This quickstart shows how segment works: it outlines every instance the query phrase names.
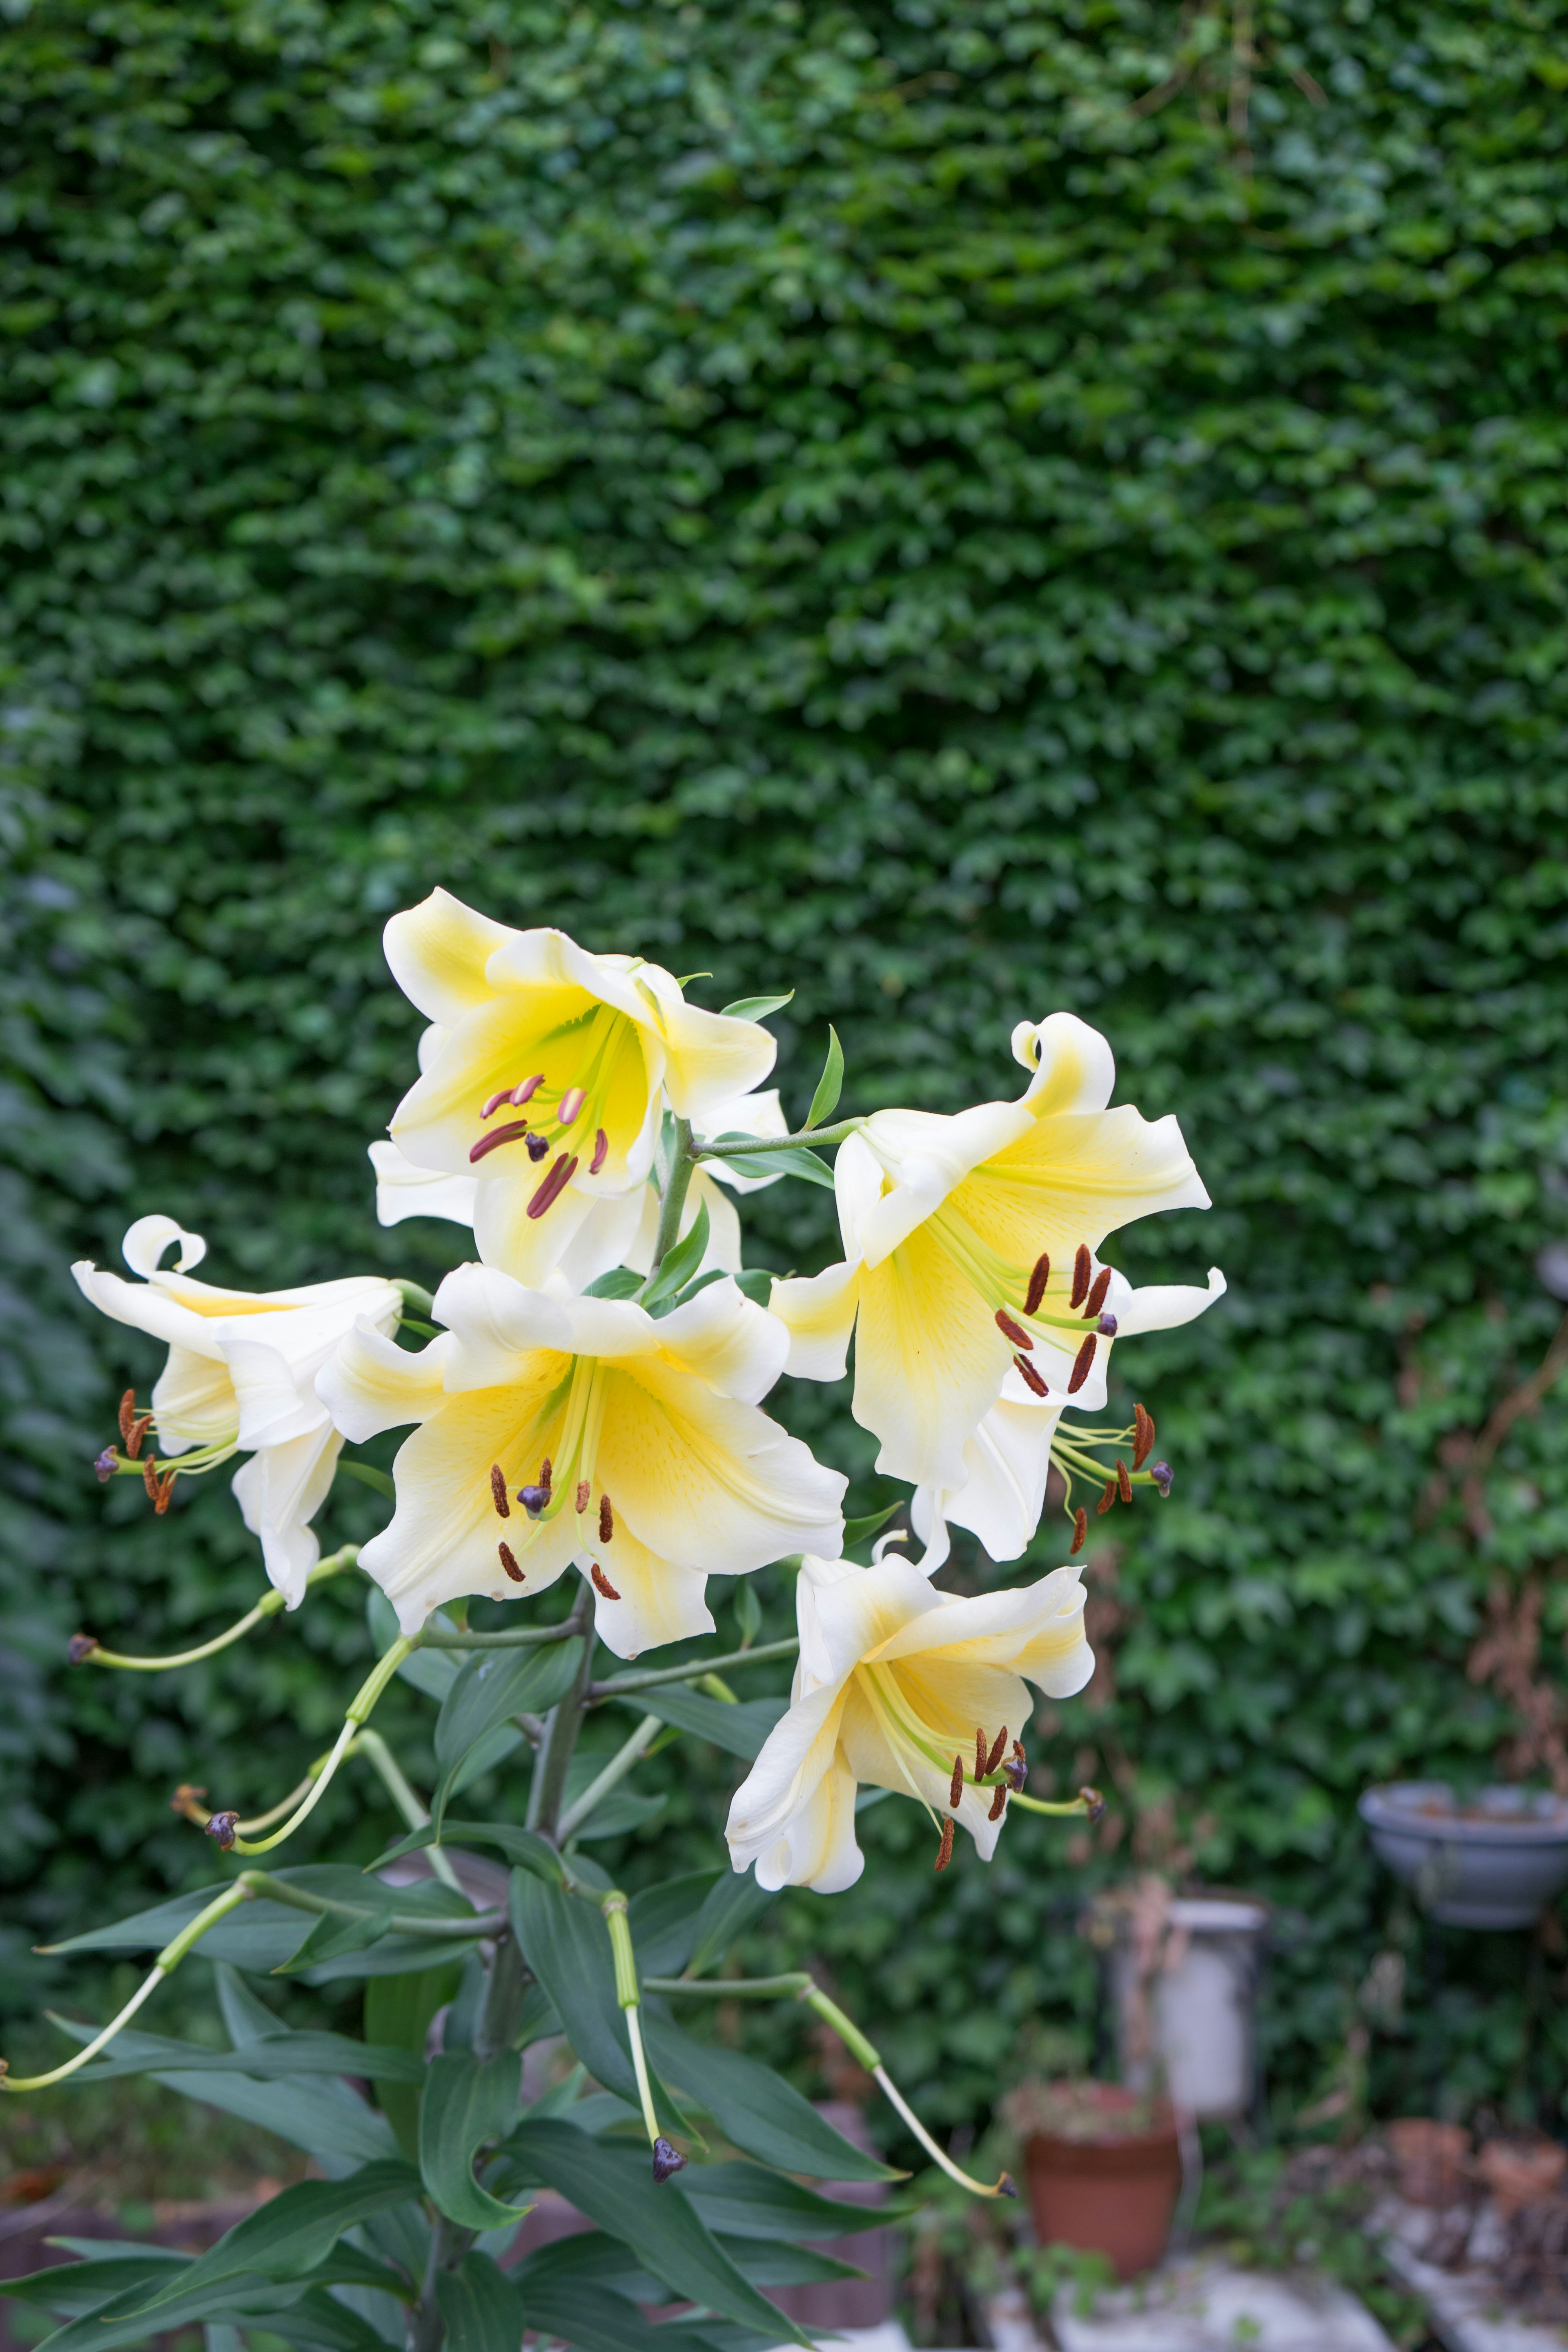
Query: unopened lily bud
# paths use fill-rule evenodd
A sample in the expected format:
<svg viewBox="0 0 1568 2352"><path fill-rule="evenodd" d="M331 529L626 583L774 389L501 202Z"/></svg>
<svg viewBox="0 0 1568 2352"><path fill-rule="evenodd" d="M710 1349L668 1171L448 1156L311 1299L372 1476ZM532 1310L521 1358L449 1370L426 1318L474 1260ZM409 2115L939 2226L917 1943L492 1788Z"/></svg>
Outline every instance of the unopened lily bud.
<svg viewBox="0 0 1568 2352"><path fill-rule="evenodd" d="M239 1815L235 1811L226 1811L213 1813L205 1824L205 1833L225 1852L231 1850L234 1845Z"/></svg>
<svg viewBox="0 0 1568 2352"><path fill-rule="evenodd" d="M97 1637L84 1633L78 1633L71 1637L68 1645L68 1660L73 1664L83 1663L93 1655L101 1646Z"/></svg>

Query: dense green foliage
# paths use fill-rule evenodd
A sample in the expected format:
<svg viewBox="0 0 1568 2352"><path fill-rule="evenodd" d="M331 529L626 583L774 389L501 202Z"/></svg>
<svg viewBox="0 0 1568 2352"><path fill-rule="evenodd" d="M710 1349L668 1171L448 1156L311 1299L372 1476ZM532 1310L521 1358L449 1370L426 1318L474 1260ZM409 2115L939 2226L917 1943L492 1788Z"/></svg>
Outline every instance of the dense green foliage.
<svg viewBox="0 0 1568 2352"><path fill-rule="evenodd" d="M1468 1437L1543 1354L1558 1316L1531 1264L1568 1215L1564 1070L1568 203L1562 0L1301 0L1247 17L1159 0L929 0L566 7L552 0L42 0L2 33L5 823L6 1684L5 1827L21 1916L82 1926L98 1888L203 1874L199 1841L163 1808L178 1777L268 1801L323 1744L366 1644L355 1597L338 1590L215 1666L167 1681L67 1673L61 1648L76 1623L155 1649L246 1604L259 1562L221 1494L160 1521L89 1473L123 1376L155 1365L88 1316L64 1270L155 1207L208 1233L215 1278L282 1282L371 1265L427 1276L458 1251L456 1228L374 1229L363 1149L409 1076L416 1022L379 962L375 921L440 881L499 916L658 956L710 1003L796 983L778 1028L786 1103L803 1110L832 1018L848 1054L846 1109L1011 1093L1010 1024L1065 1003L1110 1034L1127 1099L1179 1115L1217 1207L1139 1229L1112 1251L1138 1276L1227 1268L1230 1297L1191 1331L1119 1351L1179 1471L1173 1499L1095 1523L1106 1672L1037 1751L1064 1786L1092 1771L1118 1791L1104 1853L1086 1859L1047 1823L1014 1823L996 1865L931 1880L925 1823L895 1803L867 1817L874 1868L853 1895L794 1903L784 1942L826 1964L934 2114L973 2114L1032 2015L1086 2014L1092 1971L1068 1916L1084 1885L1138 1853L1273 1893L1300 1916L1272 1979L1275 2080L1303 2095L1331 2078L1372 1955L1410 1934L1353 1822L1357 1790L1400 1771L1486 1772L1510 1713L1463 1671L1487 1603L1543 1576L1555 1644L1568 1492L1561 1401L1510 1424L1480 1489L1463 1492ZM1525 1939L1450 1937L1444 2026L1455 2096L1523 2095ZM758 1262L814 1268L831 1248L828 1196L786 1184L751 1217ZM722 1793L664 1757L670 1837L689 1855L711 1835ZM1550 1951L1536 1964L1533 2078L1550 2101L1568 2074ZM1415 2042L1373 2044L1374 2097L1423 2095ZM869 1447L839 1414L832 1440L870 1506ZM839 1401L792 1389L780 1408L813 1436ZM331 1538L374 1523L360 1492L327 1507Z"/></svg>

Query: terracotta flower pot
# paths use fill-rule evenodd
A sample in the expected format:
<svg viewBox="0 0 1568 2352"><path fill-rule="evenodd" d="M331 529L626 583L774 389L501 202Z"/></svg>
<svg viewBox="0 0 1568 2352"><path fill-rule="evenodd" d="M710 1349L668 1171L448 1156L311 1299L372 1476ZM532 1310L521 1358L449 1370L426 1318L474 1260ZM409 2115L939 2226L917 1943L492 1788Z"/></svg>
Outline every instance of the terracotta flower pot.
<svg viewBox="0 0 1568 2352"><path fill-rule="evenodd" d="M1126 2089L1095 2084L1082 2088L1105 2120L1102 2131L1087 2137L1091 2126L1080 2126L1073 2137L1037 2132L1027 2142L1026 2154L1028 2185L1037 2233L1042 2244L1055 2242L1104 2254L1123 2281L1154 2266L1164 2252L1181 2181L1180 2146L1173 2115L1163 2101L1151 2105ZM1128 2120L1142 2114L1151 2116L1149 2128L1127 2128Z"/></svg>
<svg viewBox="0 0 1568 2352"><path fill-rule="evenodd" d="M1552 2197L1568 2168L1568 2148L1549 2139L1509 2140L1499 2138L1487 2143L1477 2157L1476 2168L1492 2192L1500 2218L1507 2221L1529 2207Z"/></svg>
<svg viewBox="0 0 1568 2352"><path fill-rule="evenodd" d="M1464 2126L1430 2118L1405 2118L1388 2124L1384 2136L1398 2169L1398 2192L1407 2203L1439 2210L1454 2205L1462 2191L1470 2137Z"/></svg>

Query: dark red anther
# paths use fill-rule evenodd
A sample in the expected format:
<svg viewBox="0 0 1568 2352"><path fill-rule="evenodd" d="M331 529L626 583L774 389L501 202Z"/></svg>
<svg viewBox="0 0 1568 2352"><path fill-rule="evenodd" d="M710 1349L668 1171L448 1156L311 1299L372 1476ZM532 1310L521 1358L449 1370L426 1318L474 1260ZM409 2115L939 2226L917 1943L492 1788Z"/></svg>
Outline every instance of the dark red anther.
<svg viewBox="0 0 1568 2352"><path fill-rule="evenodd" d="M1150 1475L1159 1489L1163 1497L1168 1497L1173 1479L1173 1468L1168 1462L1161 1461L1150 1465Z"/></svg>
<svg viewBox="0 0 1568 2352"><path fill-rule="evenodd" d="M1085 1301L1083 1310L1084 1319L1089 1320L1097 1318L1102 1309L1110 1281L1110 1269L1105 1266L1095 1279Z"/></svg>
<svg viewBox="0 0 1568 2352"><path fill-rule="evenodd" d="M525 1575L510 1546L503 1540L497 1545L500 1561L503 1570L510 1580L518 1584L525 1583Z"/></svg>
<svg viewBox="0 0 1568 2352"><path fill-rule="evenodd" d="M609 1147L609 1140L605 1130L598 1129L595 1135L595 1146L590 1164L590 1174L595 1175L600 1172L606 1158Z"/></svg>
<svg viewBox="0 0 1568 2352"><path fill-rule="evenodd" d="M1131 1478L1126 1465L1119 1457L1116 1462L1115 1470L1117 1488L1120 1498L1124 1504L1131 1504L1132 1497Z"/></svg>
<svg viewBox="0 0 1568 2352"><path fill-rule="evenodd" d="M589 1480L580 1480L577 1485L575 1492L574 1504L576 1514L582 1517L586 1511L589 1504L591 1489Z"/></svg>
<svg viewBox="0 0 1568 2352"><path fill-rule="evenodd" d="M1134 1405L1134 1448L1132 1457L1132 1466L1134 1470L1141 1468L1154 1443L1156 1432L1155 1422L1141 1402Z"/></svg>
<svg viewBox="0 0 1568 2352"><path fill-rule="evenodd" d="M468 1154L470 1163L476 1163L496 1149L526 1135L528 1131L528 1123L525 1119L507 1122L485 1134L471 1146Z"/></svg>
<svg viewBox="0 0 1568 2352"><path fill-rule="evenodd" d="M656 2185L662 2185L667 2179L686 2168L689 2159L678 2151L668 2139L661 2136L655 2139L652 2148L652 2170Z"/></svg>
<svg viewBox="0 0 1568 2352"><path fill-rule="evenodd" d="M482 1119L489 1119L502 1104L512 1102L514 1091L510 1087L502 1087L490 1095L481 1108L480 1116Z"/></svg>
<svg viewBox="0 0 1568 2352"><path fill-rule="evenodd" d="M547 1496L551 1494L552 1484L552 1463L551 1457L545 1456L542 1461L540 1478L540 1483Z"/></svg>
<svg viewBox="0 0 1568 2352"><path fill-rule="evenodd" d="M154 1494L154 1509L157 1516L163 1516L169 1508L175 1482L176 1472L170 1468L157 1483Z"/></svg>
<svg viewBox="0 0 1568 2352"><path fill-rule="evenodd" d="M115 1475L119 1462L118 1453L112 1445L105 1448L94 1461L93 1467L99 1483L106 1483Z"/></svg>
<svg viewBox="0 0 1568 2352"><path fill-rule="evenodd" d="M1068 1385L1069 1393L1074 1393L1084 1384L1094 1360L1097 1342L1093 1333L1086 1338L1078 1352Z"/></svg>
<svg viewBox="0 0 1568 2352"><path fill-rule="evenodd" d="M557 1159L528 1203L527 1215L531 1220L537 1220L544 1215L568 1184L579 1165L577 1158L562 1156Z"/></svg>
<svg viewBox="0 0 1568 2352"><path fill-rule="evenodd" d="M556 1116L558 1126L563 1131L574 1124L580 1114L585 1098L584 1090L580 1087L572 1087L561 1099Z"/></svg>
<svg viewBox="0 0 1568 2352"><path fill-rule="evenodd" d="M603 1597L613 1601L618 1601L621 1597L617 1590L611 1585L600 1564L596 1561L591 1563L591 1579L595 1588Z"/></svg>
<svg viewBox="0 0 1568 2352"><path fill-rule="evenodd" d="M519 1084L513 1090L510 1097L514 1106L521 1108L527 1104L543 1081L544 1073L536 1073Z"/></svg>
<svg viewBox="0 0 1568 2352"><path fill-rule="evenodd" d="M489 1475L490 1487L495 1509L498 1515L503 1518L510 1518L510 1513L504 1476L499 1464L492 1464Z"/></svg>
<svg viewBox="0 0 1568 2352"><path fill-rule="evenodd" d="M150 1500L156 1504L158 1494L157 1463L155 1455L149 1455L142 1465L144 1487Z"/></svg>
<svg viewBox="0 0 1568 2352"><path fill-rule="evenodd" d="M129 1458L133 1461L138 1458L142 1442L148 1431L153 1425L154 1416L149 1412L135 1419L126 1439L126 1449Z"/></svg>
<svg viewBox="0 0 1568 2352"><path fill-rule="evenodd" d="M600 1542L608 1544L614 1538L614 1516L611 1502L607 1494L601 1493L598 1520L598 1531Z"/></svg>
<svg viewBox="0 0 1568 2352"><path fill-rule="evenodd" d="M1075 1510L1073 1540L1069 1548L1069 1556L1082 1549L1087 1538L1087 1511L1081 1507Z"/></svg>
<svg viewBox="0 0 1568 2352"><path fill-rule="evenodd" d="M1032 1316L1039 1307L1048 1283L1050 1269L1049 1255L1043 1252L1037 1261L1031 1274L1025 1303L1025 1313Z"/></svg>
<svg viewBox="0 0 1568 2352"><path fill-rule="evenodd" d="M1070 1307L1075 1309L1081 1306L1089 1289L1092 1268L1091 1254L1087 1244L1079 1244L1075 1257L1073 1283L1069 1302Z"/></svg>
<svg viewBox="0 0 1568 2352"><path fill-rule="evenodd" d="M225 1852L231 1850L235 1843L238 1816L234 1811L214 1812L205 1823L205 1832Z"/></svg>
<svg viewBox="0 0 1568 2352"><path fill-rule="evenodd" d="M962 1755L955 1755L950 1786L949 1800L950 1808L956 1811L962 1800L964 1778Z"/></svg>
<svg viewBox="0 0 1568 2352"><path fill-rule="evenodd" d="M983 1727L976 1727L975 1744L974 1779L977 1784L986 1776L987 1742Z"/></svg>
<svg viewBox="0 0 1568 2352"><path fill-rule="evenodd" d="M1036 1396L1044 1397L1048 1394L1048 1386L1036 1367L1022 1355L1015 1354L1013 1363L1026 1385Z"/></svg>
<svg viewBox="0 0 1568 2352"><path fill-rule="evenodd" d="M983 1776L987 1778L996 1772L1007 1742L1007 1730L1005 1725L998 1733L987 1755Z"/></svg>
<svg viewBox="0 0 1568 2352"><path fill-rule="evenodd" d="M1104 1515L1112 1506L1117 1496L1117 1481L1113 1476L1107 1478L1103 1491L1097 1507L1097 1515Z"/></svg>
<svg viewBox="0 0 1568 2352"><path fill-rule="evenodd" d="M953 1843L954 1822L951 1816L943 1821L938 1857L934 1866L936 1874L945 1870L951 1860Z"/></svg>
<svg viewBox="0 0 1568 2352"><path fill-rule="evenodd" d="M79 1664L85 1662L95 1654L101 1645L96 1637L84 1633L78 1633L71 1637L68 1645L68 1659L70 1664Z"/></svg>
<svg viewBox="0 0 1568 2352"><path fill-rule="evenodd" d="M995 1310L994 1320L998 1328L1014 1346L1026 1351L1032 1350L1034 1343L1030 1337L1005 1308Z"/></svg>
<svg viewBox="0 0 1568 2352"><path fill-rule="evenodd" d="M987 1819L994 1822L1000 1818L1005 1807L1008 1791L1005 1785L999 1783L994 1790L992 1804Z"/></svg>
<svg viewBox="0 0 1568 2352"><path fill-rule="evenodd" d="M1085 1785L1078 1791L1079 1800L1083 1802L1087 1817L1091 1826L1098 1823L1103 1817L1107 1809L1107 1801L1099 1790L1089 1785Z"/></svg>
<svg viewBox="0 0 1568 2352"><path fill-rule="evenodd" d="M122 1441L128 1443L132 1424L135 1418L135 1392L133 1388L126 1390L121 1400L118 1413L118 1424Z"/></svg>

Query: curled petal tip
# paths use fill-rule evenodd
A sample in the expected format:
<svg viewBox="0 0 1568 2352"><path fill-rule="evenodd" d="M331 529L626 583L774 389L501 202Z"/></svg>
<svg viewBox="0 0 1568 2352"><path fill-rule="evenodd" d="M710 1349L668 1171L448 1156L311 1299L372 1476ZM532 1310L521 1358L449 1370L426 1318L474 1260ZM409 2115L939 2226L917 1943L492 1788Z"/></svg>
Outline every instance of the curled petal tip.
<svg viewBox="0 0 1568 2352"><path fill-rule="evenodd" d="M225 1852L229 1851L235 1843L238 1817L236 1811L221 1811L213 1813L205 1824L205 1832Z"/></svg>

